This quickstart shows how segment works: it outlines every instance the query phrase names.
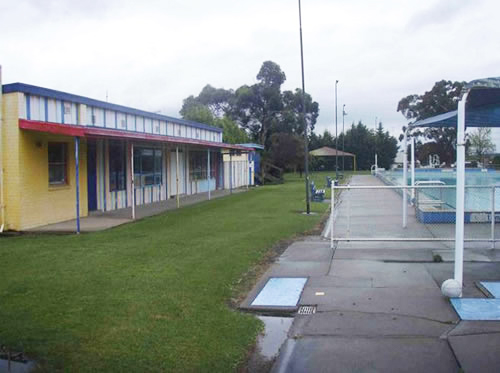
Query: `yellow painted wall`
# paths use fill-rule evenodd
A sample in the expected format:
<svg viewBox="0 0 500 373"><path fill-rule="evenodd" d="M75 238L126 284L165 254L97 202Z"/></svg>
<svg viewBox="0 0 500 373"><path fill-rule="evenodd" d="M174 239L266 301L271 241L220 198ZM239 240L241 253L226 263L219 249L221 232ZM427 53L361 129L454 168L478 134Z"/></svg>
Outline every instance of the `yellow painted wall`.
<svg viewBox="0 0 500 373"><path fill-rule="evenodd" d="M76 215L76 198L74 138L32 131L20 130L18 126L18 113L23 104L23 93L11 93L3 96L4 127L2 156L4 156L5 184L6 228L12 230L24 230L43 225L74 219ZM48 141L59 142L66 142L68 146L68 184L63 186L49 186L48 177ZM81 216L87 216L87 189L86 144L82 138L80 149L80 210Z"/></svg>

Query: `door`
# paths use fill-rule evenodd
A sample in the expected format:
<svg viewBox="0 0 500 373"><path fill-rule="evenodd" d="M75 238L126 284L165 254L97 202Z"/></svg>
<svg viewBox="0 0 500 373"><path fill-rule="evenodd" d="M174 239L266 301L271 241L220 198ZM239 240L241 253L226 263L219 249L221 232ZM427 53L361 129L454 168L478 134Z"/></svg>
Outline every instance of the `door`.
<svg viewBox="0 0 500 373"><path fill-rule="evenodd" d="M97 191L96 184L97 180L96 175L96 143L89 140L87 144L87 179L88 201L88 210L90 211L97 210Z"/></svg>
<svg viewBox="0 0 500 373"><path fill-rule="evenodd" d="M176 152L174 149L170 154L170 178L171 182L170 189L170 195L173 196L177 194L177 186L176 177L177 163ZM179 149L178 157L179 159L179 170L178 174L179 182L178 181L179 187L179 195L185 193L185 164L184 153Z"/></svg>

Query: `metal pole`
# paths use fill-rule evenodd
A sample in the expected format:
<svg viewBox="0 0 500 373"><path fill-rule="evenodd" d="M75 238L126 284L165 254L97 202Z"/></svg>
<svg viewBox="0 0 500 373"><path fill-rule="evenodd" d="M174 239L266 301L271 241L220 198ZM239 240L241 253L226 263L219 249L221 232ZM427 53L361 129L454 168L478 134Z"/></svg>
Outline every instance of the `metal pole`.
<svg viewBox="0 0 500 373"><path fill-rule="evenodd" d="M0 64L0 204L1 218L0 233L2 233L6 225L5 220L4 194L4 185L3 164L3 144L2 140L3 136L3 109L2 86L2 68Z"/></svg>
<svg viewBox="0 0 500 373"><path fill-rule="evenodd" d="M80 141L79 137L75 137L75 169L76 167L75 174L76 198L76 233L79 234L80 232L80 206L79 195L80 191L79 178L79 145Z"/></svg>
<svg viewBox="0 0 500 373"><path fill-rule="evenodd" d="M456 193L456 219L455 242L455 255L454 278L460 285L462 288L463 280L463 261L464 239L464 230L465 176L465 107L468 95L467 91L463 96L458 105L457 122L457 158L456 162L457 166Z"/></svg>
<svg viewBox="0 0 500 373"><path fill-rule="evenodd" d="M135 212L136 207L135 192L135 186L134 159L134 144L132 143L130 147L130 151L131 179L131 195L132 215L132 220L135 220L136 214L136 210Z"/></svg>
<svg viewBox="0 0 500 373"><path fill-rule="evenodd" d="M492 239L491 245L491 249L495 249L495 186L492 186L492 197L491 216L491 241Z"/></svg>
<svg viewBox="0 0 500 373"><path fill-rule="evenodd" d="M407 155L407 131L409 130L405 130L404 135L403 144L404 150L403 171L403 210L403 218L402 216L403 221L402 224L403 228L406 228L407 224L407 188L406 190L407 182L407 168L408 164Z"/></svg>
<svg viewBox="0 0 500 373"><path fill-rule="evenodd" d="M336 80L335 85L335 123L336 143L336 164L335 162L336 168L335 172L336 170L335 176L336 174L336 180L339 180L338 175L338 140L337 121L337 87L339 80Z"/></svg>
<svg viewBox="0 0 500 373"><path fill-rule="evenodd" d="M210 169L210 149L207 150L208 155L207 162L207 173L208 191L208 200L212 199L211 198L210 183L211 178L210 175L211 170Z"/></svg>
<svg viewBox="0 0 500 373"><path fill-rule="evenodd" d="M342 136L343 134L342 149L343 153L345 153L345 141L344 122L344 118L346 115L345 108L345 104L343 104L342 121ZM345 154L343 154L342 159L342 171L344 174L345 170Z"/></svg>
<svg viewBox="0 0 500 373"><path fill-rule="evenodd" d="M333 242L334 218L335 197L335 183L331 182L331 202L330 221L330 248L333 249Z"/></svg>
<svg viewBox="0 0 500 373"><path fill-rule="evenodd" d="M233 188L233 181L232 158L232 152L231 150L229 154L230 158L230 168L229 172L230 186L230 194L232 194Z"/></svg>
<svg viewBox="0 0 500 373"><path fill-rule="evenodd" d="M304 69L303 46L302 32L301 11L301 2L302 1L298 0L299 10L299 17L300 39L301 65L302 83L302 118L304 126L304 139L305 175L306 202L306 212L309 216L310 212L310 208L309 185L309 169L308 158L309 154L308 147L308 128L306 119L305 96L305 86Z"/></svg>
<svg viewBox="0 0 500 373"><path fill-rule="evenodd" d="M411 142L411 186L413 187L415 184L415 139L412 135ZM412 205L415 198L415 189L412 189L411 191Z"/></svg>
<svg viewBox="0 0 500 373"><path fill-rule="evenodd" d="M350 188L350 184L348 184L347 195L348 214L347 231L347 237L350 237L350 233L351 217L351 203Z"/></svg>
<svg viewBox="0 0 500 373"><path fill-rule="evenodd" d="M179 186L179 160L178 145L176 148L176 200L177 208L181 207L180 206Z"/></svg>

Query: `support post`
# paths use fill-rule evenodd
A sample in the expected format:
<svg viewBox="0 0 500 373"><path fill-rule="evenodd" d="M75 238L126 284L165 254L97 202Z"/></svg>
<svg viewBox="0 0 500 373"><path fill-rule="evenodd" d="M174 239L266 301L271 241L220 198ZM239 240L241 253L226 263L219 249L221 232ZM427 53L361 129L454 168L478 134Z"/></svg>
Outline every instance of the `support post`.
<svg viewBox="0 0 500 373"><path fill-rule="evenodd" d="M233 175L232 169L233 165L232 164L232 152L231 150L229 154L230 158L230 162L229 173L230 194L232 194L233 185L232 184L232 180L233 178L232 173Z"/></svg>
<svg viewBox="0 0 500 373"><path fill-rule="evenodd" d="M79 137L75 137L75 176L76 198L76 233L79 234L80 232L80 194L79 171L79 147L80 141Z"/></svg>
<svg viewBox="0 0 500 373"><path fill-rule="evenodd" d="M333 238L334 222L334 218L335 198L335 184L333 181L331 184L331 202L330 221L330 247L332 250L334 246L333 243Z"/></svg>
<svg viewBox="0 0 500 373"><path fill-rule="evenodd" d="M463 96L458 105L457 122L457 161L456 198L456 214L455 245L454 279L459 283L461 288L463 283L463 261L464 239L464 225L465 191L465 108L468 95L468 92ZM462 291L460 291L460 296L461 298Z"/></svg>
<svg viewBox="0 0 500 373"><path fill-rule="evenodd" d="M207 152L208 156L207 161L207 175L208 193L208 200L212 199L211 198L210 183L211 178L210 177L211 168L210 170L210 149L208 149Z"/></svg>
<svg viewBox="0 0 500 373"><path fill-rule="evenodd" d="M496 204L495 197L496 186L492 186L491 196L492 200L491 213L491 249L495 249L495 202Z"/></svg>
<svg viewBox="0 0 500 373"><path fill-rule="evenodd" d="M130 162L131 170L130 168L131 180L131 198L132 216L132 220L135 220L136 216L136 210L135 191L135 187L134 160L134 145L135 144L131 143L130 148Z"/></svg>
<svg viewBox="0 0 500 373"><path fill-rule="evenodd" d="M177 208L181 207L180 206L179 187L179 158L178 145L176 148L176 200Z"/></svg>
<svg viewBox="0 0 500 373"><path fill-rule="evenodd" d="M411 186L414 187L415 185L415 139L412 135L411 142ZM413 205L415 197L415 190L416 189L412 188L411 192L411 196L412 202L411 200L412 205Z"/></svg>
<svg viewBox="0 0 500 373"><path fill-rule="evenodd" d="M3 109L2 86L2 68L0 64L0 213L1 211L0 218L1 218L0 233L2 233L6 225L5 218L4 193L4 182L3 159L3 116L2 118L3 113Z"/></svg>
<svg viewBox="0 0 500 373"><path fill-rule="evenodd" d="M403 206L402 211L403 215L402 220L402 224L403 228L407 228L407 173L408 169L407 150L407 136L408 128L404 133L403 146L404 150L403 171Z"/></svg>

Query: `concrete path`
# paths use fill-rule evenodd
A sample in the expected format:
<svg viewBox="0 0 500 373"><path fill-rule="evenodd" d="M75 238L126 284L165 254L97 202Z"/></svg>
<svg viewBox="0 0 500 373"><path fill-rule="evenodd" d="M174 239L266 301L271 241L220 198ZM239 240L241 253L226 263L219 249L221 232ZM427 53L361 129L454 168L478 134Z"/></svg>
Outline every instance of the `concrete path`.
<svg viewBox="0 0 500 373"><path fill-rule="evenodd" d="M89 216L80 218L81 232L91 232L105 230L126 223L132 222L132 207L105 212L98 211L90 212ZM136 220L151 216L157 215L166 211L177 209L177 205L175 197L168 200L136 206ZM76 219L38 227L28 230L28 232L59 233L68 233L75 232L76 228ZM183 207L202 202L208 200L208 193L199 193L194 195L180 196L180 207ZM211 192L211 200L232 194L229 190L218 190ZM247 191L246 187L245 188L233 189L232 193L238 193Z"/></svg>
<svg viewBox="0 0 500 373"><path fill-rule="evenodd" d="M461 368L466 372L485 372L500 371L500 322L461 322L447 299L440 294L441 281L452 277L453 263L433 263L433 250L446 249L441 243L369 242L350 242L340 243L330 250L329 242L317 237L308 237L292 244L272 267L267 271L241 306L246 309L269 312L277 310L254 309L250 304L271 276L303 276L309 277L298 305L312 305L317 307L315 315L295 315L294 321L273 368L272 372L458 372ZM388 222L394 210L394 192L387 190L377 194L376 200L360 192L351 206L356 208L359 215L351 226L355 234L363 234L370 238L370 233L385 229L391 234L398 234ZM488 262L466 262L464 266L464 296L469 297L486 297L475 284L480 280L500 280L500 263L495 262L495 254L486 255ZM432 233L415 226L411 233L424 236ZM297 307L285 310L295 312Z"/></svg>

